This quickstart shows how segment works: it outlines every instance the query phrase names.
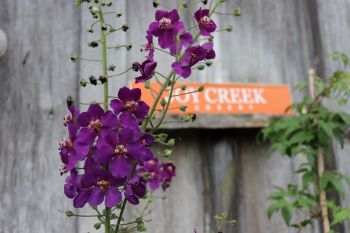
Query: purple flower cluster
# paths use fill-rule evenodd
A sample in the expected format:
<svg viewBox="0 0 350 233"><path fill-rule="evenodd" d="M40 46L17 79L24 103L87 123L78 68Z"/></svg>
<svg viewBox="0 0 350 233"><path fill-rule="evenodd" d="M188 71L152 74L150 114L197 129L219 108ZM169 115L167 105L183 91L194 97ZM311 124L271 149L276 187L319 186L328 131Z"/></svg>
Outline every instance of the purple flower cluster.
<svg viewBox="0 0 350 233"><path fill-rule="evenodd" d="M139 125L146 116L150 107L141 100L141 93L140 89L129 89L123 86L118 93L118 98L112 100L110 104L112 110L105 111L97 104L91 104L86 112L79 112L78 108L69 101L67 101L71 115L66 116L64 122L68 129L68 139L62 140L59 147L62 164L61 173L69 172L71 174L66 179L66 183L64 187L64 191L67 197L73 199L74 207L81 208L87 203L91 205L98 205L104 202L107 207L112 207L117 205L122 199L122 191L124 190L124 196L131 204L138 204L138 199L144 196L146 192L146 180L141 176L132 170L135 165L142 165L155 157L149 148L153 143L153 137L149 134L141 132ZM82 167L78 167L78 161L82 161ZM80 175L78 171L83 171Z"/></svg>
<svg viewBox="0 0 350 233"><path fill-rule="evenodd" d="M151 189L154 190L158 189L161 186L164 191L168 188L172 180L172 179L176 174L176 168L174 164L169 162L165 163L161 163L158 158L154 158L148 161L141 167L137 170L137 174L138 174L144 177L148 182Z"/></svg>
<svg viewBox="0 0 350 233"><path fill-rule="evenodd" d="M154 44L153 37L158 38L158 43L161 49L168 49L170 54L176 57L180 58L172 64L172 68L175 73L187 79L191 74L192 67L201 61L213 59L216 57L212 42L208 42L201 45L195 44L193 35L185 29L184 23L180 21L180 17L176 9L170 11L156 10L155 21L150 24L146 34L147 43L142 50L149 52L145 60L139 68L141 74L142 75L136 78L136 82L145 82L153 77L157 64L154 60L155 45ZM199 34L202 36L212 37L211 33L215 31L217 27L214 21L210 17L209 10L201 8L194 13L194 18L198 24ZM186 50L183 52L183 47Z"/></svg>

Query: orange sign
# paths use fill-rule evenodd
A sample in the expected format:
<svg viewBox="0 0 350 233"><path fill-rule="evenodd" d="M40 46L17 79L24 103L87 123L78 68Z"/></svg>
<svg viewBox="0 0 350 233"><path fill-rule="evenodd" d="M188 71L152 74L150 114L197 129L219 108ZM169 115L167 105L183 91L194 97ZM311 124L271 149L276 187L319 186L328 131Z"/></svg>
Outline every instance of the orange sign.
<svg viewBox="0 0 350 233"><path fill-rule="evenodd" d="M174 114L184 114L179 108L181 106L187 106L186 113L215 114L255 114L278 115L284 115L286 108L292 104L292 100L289 87L285 85L245 84L237 84L233 83L229 84L219 84L197 83L177 82L173 92L173 97L168 112ZM142 89L142 98L146 103L150 105L153 103L155 95L159 92L161 85L153 81L150 85L150 89L146 89L143 84L132 84L133 88L137 87ZM163 95L164 100L168 100L170 90L167 89ZM203 91L199 92L197 91L200 86L204 86ZM185 90L180 89L182 86L186 86ZM160 103L157 109L161 109Z"/></svg>

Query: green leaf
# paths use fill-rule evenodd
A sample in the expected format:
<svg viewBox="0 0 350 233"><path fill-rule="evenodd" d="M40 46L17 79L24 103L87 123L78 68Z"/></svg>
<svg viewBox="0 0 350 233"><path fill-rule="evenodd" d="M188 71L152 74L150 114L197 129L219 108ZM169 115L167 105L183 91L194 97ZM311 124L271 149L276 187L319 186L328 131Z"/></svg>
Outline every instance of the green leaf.
<svg viewBox="0 0 350 233"><path fill-rule="evenodd" d="M328 123L325 122L321 120L322 121L318 121L318 126L325 132L328 137L332 137L333 135L333 133L332 124Z"/></svg>
<svg viewBox="0 0 350 233"><path fill-rule="evenodd" d="M282 216L285 222L289 227L290 224L290 220L291 222L293 208L292 204L288 203L285 207L282 208Z"/></svg>
<svg viewBox="0 0 350 233"><path fill-rule="evenodd" d="M288 204L284 199L281 200L276 202L270 206L269 207L267 210L268 219L269 218L271 218L274 213L283 208Z"/></svg>
<svg viewBox="0 0 350 233"><path fill-rule="evenodd" d="M289 143L292 144L298 143L309 142L314 138L314 134L313 136L312 132L308 131L300 131L296 133L289 139Z"/></svg>
<svg viewBox="0 0 350 233"><path fill-rule="evenodd" d="M350 210L346 208L344 208L334 214L334 216L333 220L331 224L333 226L337 224L341 223L348 219L350 219Z"/></svg>

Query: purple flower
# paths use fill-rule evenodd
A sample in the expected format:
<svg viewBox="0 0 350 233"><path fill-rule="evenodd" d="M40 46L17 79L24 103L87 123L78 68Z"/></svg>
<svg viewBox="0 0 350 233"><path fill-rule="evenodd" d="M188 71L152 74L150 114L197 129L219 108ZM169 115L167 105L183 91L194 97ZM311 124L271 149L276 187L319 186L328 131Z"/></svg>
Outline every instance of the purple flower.
<svg viewBox="0 0 350 233"><path fill-rule="evenodd" d="M126 199L132 204L137 205L139 202L139 198L143 198L146 193L146 184L144 178L143 178L140 176L137 175L130 179L125 187L125 192L124 194Z"/></svg>
<svg viewBox="0 0 350 233"><path fill-rule="evenodd" d="M200 61L204 60L206 56L206 51L203 47L199 46L194 46L196 47L191 47L186 50L182 60L178 62L172 63L172 67L176 74L180 75L185 78L189 77L191 74L191 68Z"/></svg>
<svg viewBox="0 0 350 233"><path fill-rule="evenodd" d="M146 33L147 44L145 44L141 50L142 51L149 51L149 53L147 57L145 57L149 60L153 61L154 57L154 52L153 41L153 37L150 31L148 30Z"/></svg>
<svg viewBox="0 0 350 233"><path fill-rule="evenodd" d="M97 161L101 163L105 163L109 162L109 169L112 175L117 178L122 178L127 177L130 173L132 168L132 164L131 159L141 163L146 161L152 158L154 155L139 142L140 135L141 136L139 131L133 129L123 128L117 134L113 132L108 134L105 138L101 138L97 143L95 153L94 151L94 156Z"/></svg>
<svg viewBox="0 0 350 233"><path fill-rule="evenodd" d="M209 60L210 59L214 59L216 56L216 54L213 48L214 44L210 42L206 42L208 43L204 43L202 46L202 48L204 48L206 52L205 59Z"/></svg>
<svg viewBox="0 0 350 233"><path fill-rule="evenodd" d="M172 180L172 178L176 176L176 168L174 164L172 163L162 163L161 168L161 178L163 182L162 184L162 188L164 191L169 187Z"/></svg>
<svg viewBox="0 0 350 233"><path fill-rule="evenodd" d="M211 34L210 33L215 31L217 27L215 23L209 16L209 10L200 8L200 9L196 11L194 16L198 23L200 31L200 34L204 36L211 36Z"/></svg>
<svg viewBox="0 0 350 233"><path fill-rule="evenodd" d="M153 36L158 37L158 42L161 48L166 49L164 48L169 48L175 43L177 34L184 29L184 24L180 21L178 20L180 19L177 10L173 10L169 11L157 10L155 16L156 22L151 23L149 27L149 31Z"/></svg>
<svg viewBox="0 0 350 233"><path fill-rule="evenodd" d="M60 141L59 146L60 153L62 164L63 162L61 169L61 174L63 174L72 169L73 169L76 164L78 160L82 160L85 159L88 153L90 148L88 144L81 142L77 139L77 130L79 130L75 127L69 127L68 130L69 134L69 138Z"/></svg>
<svg viewBox="0 0 350 233"><path fill-rule="evenodd" d="M78 193L78 172L74 169L73 168L70 172L71 175L66 178L64 188L64 193L68 198L73 199Z"/></svg>
<svg viewBox="0 0 350 233"><path fill-rule="evenodd" d="M181 32L179 37L179 41L171 46L170 49L170 51L171 55L175 55L180 53L182 50L183 45L186 48L194 43L193 35L188 32Z"/></svg>
<svg viewBox="0 0 350 233"><path fill-rule="evenodd" d="M182 60L178 62L172 63L172 67L176 74L180 75L185 78L189 77L191 74L191 69L194 65L203 60L207 59L211 59L215 58L215 52L213 49L213 43L209 42L207 42L201 46L199 45L188 48L185 52Z"/></svg>
<svg viewBox="0 0 350 233"><path fill-rule="evenodd" d="M117 123L117 119L112 111L105 111L101 108L99 104L91 104L86 112L82 112L78 117L78 123L83 127L80 131L78 136L78 140L91 145L99 134L104 135L113 130L116 129Z"/></svg>
<svg viewBox="0 0 350 233"><path fill-rule="evenodd" d="M150 188L153 190L157 190L161 185L164 191L169 187L173 177L176 175L176 168L174 164L170 163L160 163L159 159L155 157L155 158L152 159L144 163L144 165L137 170L137 174L142 175L146 178L146 180L149 184Z"/></svg>
<svg viewBox="0 0 350 233"><path fill-rule="evenodd" d="M152 78L157 65L157 62L147 59L138 67L141 74L141 76L135 78L135 83L144 82Z"/></svg>
<svg viewBox="0 0 350 233"><path fill-rule="evenodd" d="M126 87L124 87L119 90L118 95L118 99L114 99L112 100L110 105L116 115L118 115L123 112L128 112L132 114L137 120L139 122L140 122L144 119L147 114L149 110L149 106L147 104L140 100L141 96L141 91L139 88L135 88L131 90Z"/></svg>
<svg viewBox="0 0 350 233"><path fill-rule="evenodd" d="M107 172L101 169L97 169L92 172L84 174L81 178L80 183L78 190L78 195L74 198L73 202L74 208L81 208L87 203L94 206L98 205L105 201L106 207L113 207L117 205L121 201L122 197L120 191L117 189L125 183L125 179L116 179Z"/></svg>
<svg viewBox="0 0 350 233"><path fill-rule="evenodd" d="M161 181L160 170L161 165L160 167L159 159L158 158L154 158L144 163L144 165L137 170L137 174L141 175L145 175L147 182L148 182L151 189L154 190L158 189L160 186Z"/></svg>

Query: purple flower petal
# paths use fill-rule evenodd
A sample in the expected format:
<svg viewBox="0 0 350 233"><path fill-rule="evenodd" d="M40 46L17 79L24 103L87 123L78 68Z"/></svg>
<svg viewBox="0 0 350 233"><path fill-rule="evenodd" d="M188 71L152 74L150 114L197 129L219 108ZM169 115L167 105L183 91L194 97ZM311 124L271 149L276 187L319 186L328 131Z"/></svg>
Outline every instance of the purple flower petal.
<svg viewBox="0 0 350 233"><path fill-rule="evenodd" d="M124 105L121 100L117 99L113 99L110 104L111 107L116 115L117 115L124 110Z"/></svg>
<svg viewBox="0 0 350 233"><path fill-rule="evenodd" d="M90 191L88 190L84 190L82 191L78 194L79 195L75 197L73 201L73 206L76 208L81 208L86 204L90 194Z"/></svg>
<svg viewBox="0 0 350 233"><path fill-rule="evenodd" d="M122 198L121 194L118 190L117 188L111 188L107 190L106 193L105 201L106 207L110 207L109 208L116 206L120 202Z"/></svg>
<svg viewBox="0 0 350 233"><path fill-rule="evenodd" d="M104 199L104 194L102 190L98 187L94 187L91 191L87 202L91 205L97 206L98 205L102 203Z"/></svg>
<svg viewBox="0 0 350 233"><path fill-rule="evenodd" d="M83 127L87 127L89 124L91 120L91 115L87 112L84 112L80 113L77 119L78 123Z"/></svg>
<svg viewBox="0 0 350 233"><path fill-rule="evenodd" d="M118 94L118 98L122 101L127 101L131 99L130 96L130 89L126 87L123 87L119 89Z"/></svg>
<svg viewBox="0 0 350 233"><path fill-rule="evenodd" d="M123 112L119 117L119 121L120 127L127 128L136 128L138 127L138 123L133 115L129 112Z"/></svg>
<svg viewBox="0 0 350 233"><path fill-rule="evenodd" d="M117 124L117 119L113 112L112 111L108 111L103 115L101 120L102 120L103 127L107 127L113 129L115 129Z"/></svg>
<svg viewBox="0 0 350 233"><path fill-rule="evenodd" d="M116 178L122 178L126 177L130 174L131 170L131 165L127 159L122 157L116 157L114 158L113 158L110 164L109 169L112 175Z"/></svg>
<svg viewBox="0 0 350 233"><path fill-rule="evenodd" d="M158 21L159 21L163 18L166 17L164 18L168 18L169 13L168 12L168 11L161 10L157 10L155 15L155 19Z"/></svg>
<svg viewBox="0 0 350 233"><path fill-rule="evenodd" d="M114 153L113 147L105 145L107 146L105 146L98 148L95 150L93 155L95 159L99 162L104 164L105 163L109 162L112 157L113 157Z"/></svg>
<svg viewBox="0 0 350 233"><path fill-rule="evenodd" d="M102 107L98 104L91 104L88 109L87 111L90 115L91 116L96 119L96 118L100 118L104 113L104 111Z"/></svg>

